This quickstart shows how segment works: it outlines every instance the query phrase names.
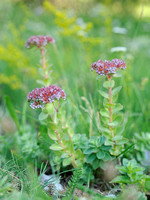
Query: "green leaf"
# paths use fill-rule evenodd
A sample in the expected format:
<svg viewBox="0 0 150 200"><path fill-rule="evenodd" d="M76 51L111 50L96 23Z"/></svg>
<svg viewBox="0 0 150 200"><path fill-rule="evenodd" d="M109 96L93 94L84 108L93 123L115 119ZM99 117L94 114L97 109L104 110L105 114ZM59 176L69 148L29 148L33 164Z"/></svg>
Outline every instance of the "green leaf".
<svg viewBox="0 0 150 200"><path fill-rule="evenodd" d="M41 112L39 116L39 120L41 121L47 119L48 115L48 113Z"/></svg>
<svg viewBox="0 0 150 200"><path fill-rule="evenodd" d="M97 153L98 151L98 147L97 149L96 147L92 149L92 153Z"/></svg>
<svg viewBox="0 0 150 200"><path fill-rule="evenodd" d="M119 122L117 121L115 121L111 123L108 123L109 126L113 127L117 127L119 124Z"/></svg>
<svg viewBox="0 0 150 200"><path fill-rule="evenodd" d="M117 112L118 112L123 109L123 106L119 103L117 104L114 105L116 106L113 106L112 112L113 114Z"/></svg>
<svg viewBox="0 0 150 200"><path fill-rule="evenodd" d="M100 161L96 159L95 159L92 164L93 169L96 170L100 165Z"/></svg>
<svg viewBox="0 0 150 200"><path fill-rule="evenodd" d="M109 151L112 147L113 146L108 146L102 145L101 149L104 151Z"/></svg>
<svg viewBox="0 0 150 200"><path fill-rule="evenodd" d="M128 139L124 138L120 139L122 140L117 141L117 145L123 145L127 143L128 141Z"/></svg>
<svg viewBox="0 0 150 200"><path fill-rule="evenodd" d="M130 178L126 176L120 176L122 175L118 176L111 181L111 183L119 183L130 184L131 182Z"/></svg>
<svg viewBox="0 0 150 200"><path fill-rule="evenodd" d="M105 167L105 162L102 160L99 161L99 165L104 171Z"/></svg>
<svg viewBox="0 0 150 200"><path fill-rule="evenodd" d="M106 139L103 135L101 138L100 136L100 145L103 145Z"/></svg>
<svg viewBox="0 0 150 200"><path fill-rule="evenodd" d="M131 168L131 173L139 172L143 172L145 169L142 167L136 167L132 169Z"/></svg>
<svg viewBox="0 0 150 200"><path fill-rule="evenodd" d="M72 158L70 156L69 158L65 158L63 161L63 165L64 167L70 165L72 162Z"/></svg>
<svg viewBox="0 0 150 200"><path fill-rule="evenodd" d="M6 105L10 115L14 121L16 125L16 126L20 132L20 127L19 120L13 105L9 97L7 96L5 96Z"/></svg>
<svg viewBox="0 0 150 200"><path fill-rule="evenodd" d="M110 129L103 127L101 127L101 130L102 132L110 134L111 133Z"/></svg>
<svg viewBox="0 0 150 200"><path fill-rule="evenodd" d="M54 144L50 146L50 149L56 151L62 150L63 148L58 144Z"/></svg>
<svg viewBox="0 0 150 200"><path fill-rule="evenodd" d="M124 172L126 172L127 174L128 170L126 166L117 166L117 167L121 173Z"/></svg>
<svg viewBox="0 0 150 200"><path fill-rule="evenodd" d="M109 153L106 152L104 157L103 160L105 161L113 159L112 158Z"/></svg>
<svg viewBox="0 0 150 200"><path fill-rule="evenodd" d="M103 87L107 88L112 87L110 88L114 87L115 83L114 80L110 80L112 81L106 81L103 83Z"/></svg>
<svg viewBox="0 0 150 200"><path fill-rule="evenodd" d="M112 91L112 96L114 96L119 93L120 89L121 91L122 86L121 86L114 88Z"/></svg>
<svg viewBox="0 0 150 200"><path fill-rule="evenodd" d="M84 150L84 154L91 154L92 153L92 149L90 148Z"/></svg>
<svg viewBox="0 0 150 200"><path fill-rule="evenodd" d="M98 151L96 154L97 158L99 159L103 159L105 155L106 154L102 151Z"/></svg>
<svg viewBox="0 0 150 200"><path fill-rule="evenodd" d="M103 123L103 124L107 126L109 122L109 118L108 117L104 117L104 115L101 119Z"/></svg>
<svg viewBox="0 0 150 200"><path fill-rule="evenodd" d="M102 110L101 108L100 113L103 117L105 117L109 118L109 112L107 110L103 109Z"/></svg>
<svg viewBox="0 0 150 200"><path fill-rule="evenodd" d="M111 146L115 143L109 140L106 140L105 143L105 145L109 145Z"/></svg>
<svg viewBox="0 0 150 200"><path fill-rule="evenodd" d="M74 153L74 149L72 141L71 142L70 137L68 141L66 136L66 139L61 140L63 141L63 144L65 144L65 148L71 153Z"/></svg>
<svg viewBox="0 0 150 200"><path fill-rule="evenodd" d="M45 87L46 87L46 83L45 82L41 80L37 80L36 82L41 85Z"/></svg>
<svg viewBox="0 0 150 200"><path fill-rule="evenodd" d="M122 161L124 166L127 166L129 164L129 160L125 158L124 157L123 161Z"/></svg>
<svg viewBox="0 0 150 200"><path fill-rule="evenodd" d="M122 77L122 74L121 73L117 71L114 75L113 73L113 77Z"/></svg>
<svg viewBox="0 0 150 200"><path fill-rule="evenodd" d="M148 179L146 179L145 184L145 188L147 191L150 190L150 180Z"/></svg>
<svg viewBox="0 0 150 200"><path fill-rule="evenodd" d="M105 98L104 97L103 104L104 107L107 111L109 108L109 106L107 105L109 102L109 100Z"/></svg>
<svg viewBox="0 0 150 200"><path fill-rule="evenodd" d="M116 102L118 98L118 95L114 95L113 97L112 95L112 102Z"/></svg>
<svg viewBox="0 0 150 200"><path fill-rule="evenodd" d="M51 131L48 130L48 134L51 139L55 141L59 140L58 139L56 136L55 132L53 130Z"/></svg>
<svg viewBox="0 0 150 200"><path fill-rule="evenodd" d="M105 98L109 99L109 94L101 90L99 90L99 93Z"/></svg>
<svg viewBox="0 0 150 200"><path fill-rule="evenodd" d="M54 105L52 103L48 103L45 105L45 109L49 114L53 114L55 110Z"/></svg>
<svg viewBox="0 0 150 200"><path fill-rule="evenodd" d="M75 153L75 157L78 159L84 159L84 155L82 151L80 150L82 149L77 149Z"/></svg>
<svg viewBox="0 0 150 200"><path fill-rule="evenodd" d="M96 158L96 155L95 154L91 154L87 156L86 159L87 164L88 163L92 163L95 158Z"/></svg>
<svg viewBox="0 0 150 200"><path fill-rule="evenodd" d="M120 135L118 135L114 137L113 136L112 141L118 141L122 139L124 137Z"/></svg>

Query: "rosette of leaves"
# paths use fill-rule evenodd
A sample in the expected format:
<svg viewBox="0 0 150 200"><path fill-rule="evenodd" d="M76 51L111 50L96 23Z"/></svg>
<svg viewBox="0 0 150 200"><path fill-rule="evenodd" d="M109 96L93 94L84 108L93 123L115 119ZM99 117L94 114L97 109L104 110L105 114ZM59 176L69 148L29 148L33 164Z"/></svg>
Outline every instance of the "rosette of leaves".
<svg viewBox="0 0 150 200"><path fill-rule="evenodd" d="M72 136L72 140L74 144L74 148L77 149L79 149L77 148L81 149L83 152L85 148L85 144L88 144L88 140L89 141L86 135L87 134L75 134Z"/></svg>
<svg viewBox="0 0 150 200"><path fill-rule="evenodd" d="M94 136L90 138L86 148L84 151L84 152L86 159L86 163L90 164L95 171L98 167L99 167L103 168L104 164L104 162L109 160L112 159L111 154L110 156L109 150L110 150L112 146L108 145L110 146L104 144L105 140L105 138L104 136L100 137L102 136Z"/></svg>
<svg viewBox="0 0 150 200"><path fill-rule="evenodd" d="M123 116L120 112L123 108L123 107L120 103L116 103L117 97L118 99L118 94L122 87L121 86L114 88L115 84L115 81L110 78L109 78L103 83L103 87L107 89L108 90L102 91L104 90L99 90L99 92L104 98L103 104L104 108L100 110L101 117L103 124L103 125L101 128L102 135L103 134L106 138L106 143L104 144L112 145L111 153L114 155L118 155L121 151L122 149L122 145L124 145L127 141L127 139L123 137L123 135L122 134L124 129Z"/></svg>
<svg viewBox="0 0 150 200"><path fill-rule="evenodd" d="M140 132L142 133L135 133L133 138L132 140L134 144L135 142L135 147L134 151L136 152L135 155L135 156L138 161L143 163L143 160L146 161L146 152L147 154L149 150L150 152L150 133Z"/></svg>
<svg viewBox="0 0 150 200"><path fill-rule="evenodd" d="M132 185L137 187L139 191L144 192L148 191L150 188L150 176L145 174L144 173L145 168L141 167L135 160L131 160L123 159L123 166L117 166L118 171L119 169L120 174L110 182L113 183L120 183L123 189L128 185Z"/></svg>

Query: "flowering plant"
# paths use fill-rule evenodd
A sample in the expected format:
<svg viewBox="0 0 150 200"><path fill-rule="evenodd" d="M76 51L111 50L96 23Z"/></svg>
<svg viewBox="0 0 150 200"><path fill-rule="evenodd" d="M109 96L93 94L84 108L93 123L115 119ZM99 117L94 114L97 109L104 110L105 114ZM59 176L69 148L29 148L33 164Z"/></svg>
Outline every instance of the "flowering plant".
<svg viewBox="0 0 150 200"><path fill-rule="evenodd" d="M52 141L53 141L51 147L50 145L50 149L54 151L59 157L63 158L63 165L65 166L71 164L76 168L80 166L84 161L84 155L80 149L75 149L74 146L72 139L72 133L63 121L63 117L62 114L59 109L60 103L59 105L59 100L61 99L65 100L66 99L66 95L64 91L59 87L55 85L49 84L51 81L48 72L45 57L45 48L48 43L54 43L55 41L52 37L46 36L31 36L27 41L25 47L28 48L35 46L39 49L40 49L42 58L42 65L44 72L44 81L40 81L44 87L40 88L36 88L31 91L28 95L27 97L27 101L30 102L30 107L33 109L42 109L42 111L39 116L39 120L41 121L46 120L47 122L47 126L48 134Z"/></svg>
<svg viewBox="0 0 150 200"><path fill-rule="evenodd" d="M44 36L40 35L38 36L31 36L27 41L25 45L26 48L30 48L34 46L35 46L41 49L44 47L46 47L48 43L55 43L55 41L52 37L48 36Z"/></svg>
<svg viewBox="0 0 150 200"><path fill-rule="evenodd" d="M32 91L28 94L27 99L28 102L33 102L30 104L31 108L35 109L40 108L44 108L46 104L54 102L54 100L59 100L60 98L65 99L66 97L66 95L64 91L62 90L57 86L53 85L48 85L50 86L39 88L37 88Z"/></svg>
<svg viewBox="0 0 150 200"><path fill-rule="evenodd" d="M49 85L51 81L50 76L50 66L47 66L46 60L45 57L46 50L46 46L50 43L54 44L55 42L54 38L53 38L49 36L45 36L39 35L37 36L31 36L27 41L25 45L25 48L29 49L35 46L36 47L40 50L41 54L42 62L42 69L41 73L42 77L44 74L44 80L40 81L42 80L38 81L38 82L45 86Z"/></svg>
<svg viewBox="0 0 150 200"><path fill-rule="evenodd" d="M115 82L113 79L113 77L117 76L117 73L119 69L125 70L126 66L125 62L119 59L113 59L112 61L106 60L105 61L99 60L98 61L93 63L91 67L91 71L96 71L97 75L105 76L106 80L103 84L103 87L107 89L107 91L100 90L99 92L104 98L103 104L104 108L100 110L100 113L103 121L103 125L101 128L101 134L106 137L106 141L105 144L113 146L111 150L111 154L116 156L119 155L122 149L122 145L124 145L127 141L127 139L122 136L122 128L121 130L122 124L122 116L119 111L123 109L123 107L121 104L117 103L116 102L118 95L119 91L121 90L121 86L114 88L115 84Z"/></svg>

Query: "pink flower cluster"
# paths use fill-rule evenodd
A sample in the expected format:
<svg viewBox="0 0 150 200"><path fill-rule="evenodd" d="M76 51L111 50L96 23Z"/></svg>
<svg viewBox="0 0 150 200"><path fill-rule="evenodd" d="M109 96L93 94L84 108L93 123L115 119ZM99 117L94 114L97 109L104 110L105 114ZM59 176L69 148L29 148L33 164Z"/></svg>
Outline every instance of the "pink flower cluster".
<svg viewBox="0 0 150 200"><path fill-rule="evenodd" d="M45 47L48 43L55 43L55 41L52 37L48 36L44 36L41 35L37 36L31 36L27 41L25 45L26 48L30 48L34 46L37 46L39 48Z"/></svg>
<svg viewBox="0 0 150 200"><path fill-rule="evenodd" d="M28 102L31 102L30 107L31 105L31 108L35 109L39 108L43 108L45 107L44 105L48 103L52 103L55 100L59 100L60 98L65 99L66 97L66 95L64 91L57 86L53 85L48 85L50 86L39 88L37 88L33 90L28 94L27 99Z"/></svg>
<svg viewBox="0 0 150 200"><path fill-rule="evenodd" d="M99 60L98 61L93 63L91 67L91 71L94 70L95 70L98 75L102 75L103 76L116 73L116 72L118 69L122 69L125 70L126 68L126 63L120 59L113 59L112 61L106 60L105 61Z"/></svg>

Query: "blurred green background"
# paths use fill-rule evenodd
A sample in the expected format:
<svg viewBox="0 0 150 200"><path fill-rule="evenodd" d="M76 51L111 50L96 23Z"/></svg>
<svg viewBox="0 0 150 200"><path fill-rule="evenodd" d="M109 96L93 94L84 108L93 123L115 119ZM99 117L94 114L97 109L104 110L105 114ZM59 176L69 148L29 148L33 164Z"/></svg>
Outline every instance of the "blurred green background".
<svg viewBox="0 0 150 200"><path fill-rule="evenodd" d="M33 35L49 35L55 38L56 42L54 46L50 45L47 49L47 55L48 61L52 66L54 79L52 84L56 84L62 87L68 96L65 104L66 114L68 116L75 133L84 133L89 134L89 125L90 117L80 106L88 107L81 98L83 96L87 98L94 111L93 122L93 132L98 131L96 125L96 113L102 105L102 99L98 93L98 89L102 88L102 84L103 78L96 79L96 74L90 71L91 64L99 59L105 59L122 58L127 64L127 70L122 72L122 78L116 78L116 85L124 86L120 93L118 101L124 106L125 120L126 126L124 132L125 137L134 137L135 132L146 132L150 131L150 100L150 91L149 93L150 75L150 6L149 1L127 0L54 0L49 1L11 0L0 1L0 19L1 23L0 52L0 80L1 132L13 132L9 125L10 119L7 118L7 111L4 98L6 94L9 96L20 118L21 118L23 106L28 92L36 87L40 87L36 81L41 78L38 69L40 57L40 52L35 48L29 50L24 47L27 39ZM33 111L28 104L27 111L27 123L37 123L37 112Z"/></svg>

